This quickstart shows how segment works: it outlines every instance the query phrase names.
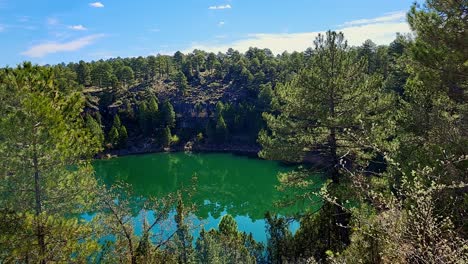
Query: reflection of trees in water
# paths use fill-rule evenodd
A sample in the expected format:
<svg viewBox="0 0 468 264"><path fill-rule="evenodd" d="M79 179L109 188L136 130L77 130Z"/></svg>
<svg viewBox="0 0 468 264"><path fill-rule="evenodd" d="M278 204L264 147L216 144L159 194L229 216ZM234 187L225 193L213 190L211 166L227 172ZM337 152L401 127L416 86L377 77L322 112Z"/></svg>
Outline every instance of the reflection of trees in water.
<svg viewBox="0 0 468 264"><path fill-rule="evenodd" d="M278 172L290 170L273 162L246 158L224 154L203 154L168 153L137 156L131 156L96 162L95 167L97 175L103 178L105 182L111 183L117 180L124 181L132 185L136 194L147 196L162 196L192 184L192 176L197 175L196 192L190 201L196 204L198 209L196 215L200 218L207 219L210 212L213 217L218 218L224 210L235 216L242 215L248 215L254 220L263 219L266 211L273 211L284 215L288 215L296 212L297 208L274 208L273 203L281 198L281 194L275 188ZM205 204L205 200L210 202Z"/></svg>

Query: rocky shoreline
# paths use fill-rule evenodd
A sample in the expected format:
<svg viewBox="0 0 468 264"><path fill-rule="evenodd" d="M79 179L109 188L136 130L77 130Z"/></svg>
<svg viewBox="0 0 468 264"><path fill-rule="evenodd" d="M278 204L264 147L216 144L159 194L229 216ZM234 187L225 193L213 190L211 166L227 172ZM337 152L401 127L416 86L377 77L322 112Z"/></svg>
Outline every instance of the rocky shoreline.
<svg viewBox="0 0 468 264"><path fill-rule="evenodd" d="M261 158L257 156L261 148L259 145L251 144L212 144L188 142L184 144L180 144L174 145L169 148L165 148L148 141L143 143L142 142L131 144L130 141L127 147L128 148L115 150L107 150L97 155L95 158L100 159L107 159L124 156L149 154L154 153L187 152L198 153L228 153L256 158ZM318 151L311 151L306 154L302 162L297 164L308 164L318 168L323 168L330 162Z"/></svg>
<svg viewBox="0 0 468 264"><path fill-rule="evenodd" d="M261 149L260 146L254 145L225 144L220 145L216 144L194 144L176 145L169 148L163 148L163 147L148 143L145 143L140 145L131 145L124 149L112 150L107 150L97 155L96 158L101 159L132 155L137 155L154 153L171 152L181 152L183 151L199 153L231 153L235 154L248 156L253 157L258 157L258 153Z"/></svg>

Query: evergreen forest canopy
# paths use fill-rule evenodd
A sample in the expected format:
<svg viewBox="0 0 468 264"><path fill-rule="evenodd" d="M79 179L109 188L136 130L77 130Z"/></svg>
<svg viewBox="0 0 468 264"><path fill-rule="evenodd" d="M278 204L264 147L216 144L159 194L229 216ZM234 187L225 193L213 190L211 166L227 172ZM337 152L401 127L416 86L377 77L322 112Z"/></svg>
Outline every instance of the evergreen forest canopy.
<svg viewBox="0 0 468 264"><path fill-rule="evenodd" d="M415 37L398 35L388 46L377 46L370 39L358 47L349 47L342 33L332 31L319 35L306 51L274 55L268 50L252 48L243 54L233 50L216 54L197 50L189 54L176 53L172 56L155 56L42 66L25 63L15 68L3 68L0 74L0 262L7 263L383 263L468 263L467 226L468 195L467 162L468 6L467 1L427 0L423 6L413 5L406 16ZM268 241L264 246L249 235L238 231L234 217L227 215L221 219L218 230L203 230L194 245L187 217L195 208L183 198L197 191L189 187L166 197L134 198L125 183L107 187L94 177L90 161L99 153L130 153L168 149L237 149L246 147L259 152L259 157L301 164L320 161L318 166L302 166L293 172L279 175L281 189L291 191L297 196L281 202L284 207L297 201L313 201L312 196L319 193L324 202L319 211L305 211L296 218L302 225L294 235L288 230L288 219L266 213ZM325 173L329 180L321 189L314 189L310 176L318 170ZM172 217L175 208L174 233L167 238L155 231ZM136 234L132 221L134 215L152 212L155 216L145 218L140 236ZM88 212L97 212L90 222L77 217Z"/></svg>

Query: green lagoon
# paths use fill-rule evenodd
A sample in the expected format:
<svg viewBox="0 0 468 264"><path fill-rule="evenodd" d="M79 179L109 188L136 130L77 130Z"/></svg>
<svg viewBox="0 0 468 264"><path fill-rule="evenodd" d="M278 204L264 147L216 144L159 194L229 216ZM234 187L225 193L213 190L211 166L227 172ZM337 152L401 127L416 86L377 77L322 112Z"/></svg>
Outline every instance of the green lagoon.
<svg viewBox="0 0 468 264"><path fill-rule="evenodd" d="M252 234L257 241L266 242L264 215L268 211L286 216L292 215L305 209L301 205L287 208L278 208L275 203L285 197L284 193L278 191L276 187L279 183L277 177L278 173L290 171L295 167L285 166L275 161L269 161L230 154L210 153L161 153L142 155L127 156L106 160L97 160L94 164L96 175L109 184L119 180L130 184L135 194L145 197L155 196L161 197L193 184L192 177L197 176L195 184L196 191L189 202L196 204L197 209L193 214L196 224L207 229L216 228L221 217L225 214L231 214L237 221L240 230ZM294 223L290 226L293 231L298 228L298 223ZM193 235L197 237L197 229Z"/></svg>

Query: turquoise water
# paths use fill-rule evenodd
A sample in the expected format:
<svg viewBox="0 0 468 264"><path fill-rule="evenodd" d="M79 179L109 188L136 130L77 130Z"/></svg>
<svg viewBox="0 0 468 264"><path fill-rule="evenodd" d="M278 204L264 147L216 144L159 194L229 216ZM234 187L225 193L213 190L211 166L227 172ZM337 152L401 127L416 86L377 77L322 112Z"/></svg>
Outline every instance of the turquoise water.
<svg viewBox="0 0 468 264"><path fill-rule="evenodd" d="M160 197L192 185L192 177L197 176L195 184L195 192L188 202L196 204L197 209L190 219L194 227L193 234L196 238L201 226L207 229L216 228L222 216L229 213L236 218L240 231L251 233L257 241L266 242L264 214L268 211L288 216L298 212L303 209L299 206L284 208L275 207L275 203L286 195L277 190L278 181L277 176L279 172L287 172L294 169L273 161L268 161L229 154L210 153L206 154L174 153L159 153L153 154L120 157L108 160L97 160L94 164L96 175L109 184L119 180L130 184L135 195ZM135 227L138 233L140 217L135 217ZM291 228L294 232L298 227L298 223L293 223ZM169 227L166 231L171 232Z"/></svg>

